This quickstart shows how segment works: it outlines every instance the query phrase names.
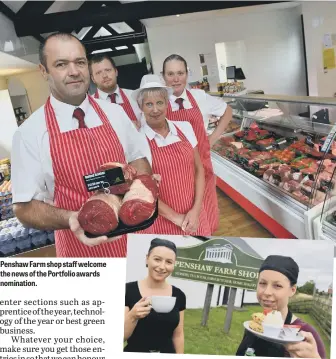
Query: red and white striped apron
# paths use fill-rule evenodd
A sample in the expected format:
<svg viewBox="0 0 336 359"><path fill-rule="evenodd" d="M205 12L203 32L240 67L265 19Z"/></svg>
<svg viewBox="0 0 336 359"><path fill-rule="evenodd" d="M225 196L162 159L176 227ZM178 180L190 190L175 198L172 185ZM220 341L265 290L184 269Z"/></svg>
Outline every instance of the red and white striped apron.
<svg viewBox="0 0 336 359"><path fill-rule="evenodd" d="M118 104L123 107L124 110L128 116L132 121L133 122L137 123L138 121L138 120L130 103L126 95L122 89L120 88L119 87L120 94L123 101L123 103ZM98 89L93 96L98 99L99 97Z"/></svg>
<svg viewBox="0 0 336 359"><path fill-rule="evenodd" d="M166 204L180 214L186 214L193 208L195 197L195 172L194 151L190 143L180 129L175 126L179 137L181 141L162 147L157 146L155 139L147 140L150 146L152 157L152 165L153 173L160 174L162 179L160 183L159 192L159 198ZM159 216L151 227L143 231L142 233L174 235L182 235L186 233L179 227L170 221L161 216ZM211 233L206 213L203 204L199 219L199 227L197 231L194 235L210 236Z"/></svg>
<svg viewBox="0 0 336 359"><path fill-rule="evenodd" d="M103 125L92 128L83 128L61 133L59 127L54 111L49 97L45 106L45 114L50 143L50 150L55 181L54 198L54 204L56 207L72 211L78 211L84 203L92 194L88 193L83 178L84 175L95 173L101 164L108 162L115 162L126 163L124 152L121 144L107 117L92 97L88 96L89 102L101 119ZM126 235L113 242L100 245L93 247L89 247L81 243L73 234L71 230L57 230L55 233L55 240L57 257L126 257Z"/></svg>
<svg viewBox="0 0 336 359"><path fill-rule="evenodd" d="M216 190L216 177L213 170L210 151L210 145L204 125L203 116L198 106L196 101L190 92L191 91L186 90L188 98L192 106L192 109L184 109L173 111L170 102L168 106L167 119L174 121L188 121L192 126L198 141L198 148L205 172L205 181L204 204L205 209L210 226L211 232L212 235L218 228L219 224L219 212L217 195Z"/></svg>

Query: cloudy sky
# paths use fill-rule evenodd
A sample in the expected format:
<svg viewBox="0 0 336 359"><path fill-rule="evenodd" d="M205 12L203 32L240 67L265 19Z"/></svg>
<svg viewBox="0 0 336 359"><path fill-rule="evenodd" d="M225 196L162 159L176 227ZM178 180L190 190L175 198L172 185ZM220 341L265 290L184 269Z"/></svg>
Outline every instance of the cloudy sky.
<svg viewBox="0 0 336 359"><path fill-rule="evenodd" d="M315 280L318 290L327 290L330 284L333 283L334 259L334 245L330 242L319 240L290 240L268 239L245 238L245 240L261 257L265 258L269 255L280 255L292 257L297 263L300 269L298 284L300 286L310 280Z"/></svg>
<svg viewBox="0 0 336 359"><path fill-rule="evenodd" d="M269 255L279 255L290 256L298 263L300 270L298 284L300 286L310 280L314 280L319 290L328 290L329 285L333 283L334 257L334 246L331 242L314 240L290 240L268 239L246 238L244 239L261 257L265 258ZM192 237L182 236L164 236L142 235L130 235L128 243L128 264L136 262L141 258L141 264L137 269L137 275L140 275L139 271L143 270L145 276L146 270L144 263L146 254L150 244L151 239L156 237L165 238L173 241L177 246L186 247L194 245L202 242ZM128 275L132 276L128 269Z"/></svg>

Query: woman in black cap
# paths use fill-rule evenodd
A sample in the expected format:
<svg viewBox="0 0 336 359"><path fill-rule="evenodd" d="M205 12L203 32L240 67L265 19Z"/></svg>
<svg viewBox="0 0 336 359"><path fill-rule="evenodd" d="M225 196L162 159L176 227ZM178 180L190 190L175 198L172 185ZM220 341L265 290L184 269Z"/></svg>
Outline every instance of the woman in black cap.
<svg viewBox="0 0 336 359"><path fill-rule="evenodd" d="M123 350L127 352L150 352L171 353L184 354L184 311L186 307L186 295L178 288L169 284L165 279L173 272L176 259L176 246L172 241L156 238L151 241L150 247L146 259L146 265L148 269L148 274L146 278L139 281L126 283L125 307L124 340L127 341L127 345ZM171 312L167 313L157 313L151 308L150 296L169 296L176 297L175 305Z"/></svg>
<svg viewBox="0 0 336 359"><path fill-rule="evenodd" d="M294 344L282 345L269 342L259 338L250 332L245 330L244 336L235 356L245 356L250 352L254 352L254 356L275 357L313 358L322 359L326 359L326 353L324 345L318 333L312 326L293 315L288 308L288 301L296 293L299 268L296 262L290 257L272 255L267 257L261 266L259 273L257 288L257 298L261 306L265 309L270 309L280 311L285 325L297 325L301 327L301 334L305 337L304 341Z"/></svg>

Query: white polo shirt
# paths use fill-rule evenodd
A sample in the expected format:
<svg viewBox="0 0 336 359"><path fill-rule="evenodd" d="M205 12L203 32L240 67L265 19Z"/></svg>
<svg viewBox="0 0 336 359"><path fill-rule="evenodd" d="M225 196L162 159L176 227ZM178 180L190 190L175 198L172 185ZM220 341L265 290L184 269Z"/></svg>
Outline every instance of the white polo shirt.
<svg viewBox="0 0 336 359"><path fill-rule="evenodd" d="M186 121L171 121L167 120L168 125L170 130L167 136L165 137L155 132L146 122L144 118L142 120L142 126L139 131L142 135L142 147L143 151L149 162L152 166L152 159L151 150L147 138L152 141L154 138L158 147L163 147L181 141L181 140L178 136L177 130L175 124L179 129L185 136L190 143L194 149L198 143L193 129L190 123ZM172 160L171 158L166 160Z"/></svg>
<svg viewBox="0 0 336 359"><path fill-rule="evenodd" d="M54 176L50 149L49 136L45 118L44 105L36 111L18 128L13 137L12 145L11 166L11 175L13 199L13 203L18 202L28 202L33 199L42 200L53 201L54 195ZM127 116L124 110L118 105L106 102L98 99L97 102L107 116L121 143L128 163L141 158L145 157L141 149L142 137ZM59 127L61 132L67 132L78 128L78 120L73 117L74 109L78 107L60 102L51 95L50 100L54 110ZM92 128L102 125L102 122L87 98L82 103L79 107L85 112L85 122L88 128Z"/></svg>
<svg viewBox="0 0 336 359"><path fill-rule="evenodd" d="M135 102L131 96L133 92L133 90L126 89L122 89L122 90L126 96L133 110L135 115L138 120L141 118L142 112L139 107L137 103ZM124 103L121 95L119 86L118 85L116 89L114 92L116 95L116 103L120 105ZM104 92L97 88L99 96L99 99L109 101L110 103L109 93Z"/></svg>
<svg viewBox="0 0 336 359"><path fill-rule="evenodd" d="M199 89L188 89L194 98L198 105L203 116L205 128L207 130L209 122L210 117L213 116L219 117L223 116L227 108L227 104L219 97L212 96L208 94L203 90ZM174 101L178 98L184 98L183 105L185 109L191 109L192 105L188 98L187 94L185 89L181 96L177 97L173 95L169 97L173 112L179 110L179 105Z"/></svg>

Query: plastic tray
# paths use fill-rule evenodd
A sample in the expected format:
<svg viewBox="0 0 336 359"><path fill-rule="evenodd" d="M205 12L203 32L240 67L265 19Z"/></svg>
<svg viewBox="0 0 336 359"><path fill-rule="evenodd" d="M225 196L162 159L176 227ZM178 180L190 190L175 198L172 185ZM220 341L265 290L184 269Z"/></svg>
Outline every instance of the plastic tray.
<svg viewBox="0 0 336 359"><path fill-rule="evenodd" d="M104 235L110 238L113 237L120 236L125 234L132 233L149 228L155 221L158 216L158 200L156 203L156 208L154 213L152 217L144 222L136 226L128 226L121 222L120 220L118 227L113 231L106 234ZM87 232L85 232L85 235L89 238L96 238L101 236L102 235L97 236Z"/></svg>

